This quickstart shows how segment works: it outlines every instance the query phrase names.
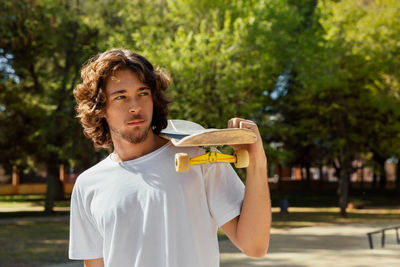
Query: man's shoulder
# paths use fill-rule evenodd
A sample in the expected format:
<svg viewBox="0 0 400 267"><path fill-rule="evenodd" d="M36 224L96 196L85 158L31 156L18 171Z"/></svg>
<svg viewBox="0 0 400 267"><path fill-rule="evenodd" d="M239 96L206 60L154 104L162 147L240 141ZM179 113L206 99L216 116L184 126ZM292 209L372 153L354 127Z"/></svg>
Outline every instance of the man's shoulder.
<svg viewBox="0 0 400 267"><path fill-rule="evenodd" d="M77 178L76 184L78 185L81 183L96 177L100 174L103 173L106 169L111 167L111 163L112 163L109 157L110 156L107 157L91 167L86 170L80 174Z"/></svg>

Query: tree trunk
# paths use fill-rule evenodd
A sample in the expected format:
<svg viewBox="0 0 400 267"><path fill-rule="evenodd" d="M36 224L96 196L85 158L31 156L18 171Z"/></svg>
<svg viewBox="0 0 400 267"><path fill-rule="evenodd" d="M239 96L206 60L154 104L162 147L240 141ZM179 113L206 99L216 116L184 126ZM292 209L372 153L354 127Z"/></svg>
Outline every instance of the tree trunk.
<svg viewBox="0 0 400 267"><path fill-rule="evenodd" d="M361 170L360 179L361 179L360 183L361 182L360 186L361 190L364 190L364 179L365 181L364 172L364 164L362 164L360 168Z"/></svg>
<svg viewBox="0 0 400 267"><path fill-rule="evenodd" d="M380 178L379 183L380 189L382 190L386 189L387 180L385 166L386 160L383 160L379 161Z"/></svg>
<svg viewBox="0 0 400 267"><path fill-rule="evenodd" d="M55 185L55 181L56 177L54 177L54 174L50 174L50 172L47 176L47 187L45 203L45 214L52 214L54 213L53 209L54 205Z"/></svg>
<svg viewBox="0 0 400 267"><path fill-rule="evenodd" d="M282 178L281 180L282 176L282 168L281 164L279 164L277 165L278 169L278 190L281 190L282 184L281 186Z"/></svg>
<svg viewBox="0 0 400 267"><path fill-rule="evenodd" d="M375 191L376 190L377 182L377 175L376 170L374 167L373 174L373 178L372 187Z"/></svg>
<svg viewBox="0 0 400 267"><path fill-rule="evenodd" d="M348 203L349 187L349 169L344 166L341 163L341 167L339 172L338 189L339 204L340 210L340 214L343 218L347 216L347 212L346 211Z"/></svg>
<svg viewBox="0 0 400 267"><path fill-rule="evenodd" d="M396 187L396 191L399 192L400 192L400 161L399 159L396 167L396 181L395 179Z"/></svg>
<svg viewBox="0 0 400 267"><path fill-rule="evenodd" d="M324 182L325 178L323 172L323 167L321 164L319 167L319 173L320 185L320 189L323 189Z"/></svg>
<svg viewBox="0 0 400 267"><path fill-rule="evenodd" d="M309 185L311 179L310 168L310 166L308 165L306 165L306 181Z"/></svg>
<svg viewBox="0 0 400 267"><path fill-rule="evenodd" d="M47 170L47 187L45 203L45 214L53 214L54 212L53 208L54 206L54 200L60 200L64 199L64 193L63 186L59 178L59 165L56 160L50 160L48 161Z"/></svg>
<svg viewBox="0 0 400 267"><path fill-rule="evenodd" d="M308 188L306 189L310 188L310 183L311 179L310 168L309 164L306 164L305 167L306 172L305 183L303 183L304 188Z"/></svg>
<svg viewBox="0 0 400 267"><path fill-rule="evenodd" d="M300 165L300 169L301 181L304 181L305 177L304 178L303 167L304 166Z"/></svg>

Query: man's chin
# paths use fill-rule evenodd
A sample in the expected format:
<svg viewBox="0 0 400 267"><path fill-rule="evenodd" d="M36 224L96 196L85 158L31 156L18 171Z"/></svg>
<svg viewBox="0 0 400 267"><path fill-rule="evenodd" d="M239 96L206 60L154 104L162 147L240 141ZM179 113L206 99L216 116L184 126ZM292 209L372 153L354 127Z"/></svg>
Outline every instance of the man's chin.
<svg viewBox="0 0 400 267"><path fill-rule="evenodd" d="M138 136L140 137L135 137L123 138L130 143L134 144L138 144L142 143L146 140L147 136Z"/></svg>
<svg viewBox="0 0 400 267"><path fill-rule="evenodd" d="M139 144L145 141L147 138L149 134L149 129L146 130L146 131L139 134L122 134L122 138L130 143L135 144Z"/></svg>
<svg viewBox="0 0 400 267"><path fill-rule="evenodd" d="M149 126L145 129L140 131L140 127L135 127L135 129L131 129L122 131L120 131L116 128L110 127L111 132L116 136L114 137L118 137L129 143L134 144L139 144L145 141L147 138L151 129L151 126Z"/></svg>

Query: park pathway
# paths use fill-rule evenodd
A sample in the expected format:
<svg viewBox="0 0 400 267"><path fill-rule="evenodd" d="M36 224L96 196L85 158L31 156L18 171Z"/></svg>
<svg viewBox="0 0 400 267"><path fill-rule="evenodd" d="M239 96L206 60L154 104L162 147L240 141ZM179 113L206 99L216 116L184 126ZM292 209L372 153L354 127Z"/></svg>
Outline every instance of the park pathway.
<svg viewBox="0 0 400 267"><path fill-rule="evenodd" d="M289 229L272 229L272 233L269 251L267 255L261 259L255 259L247 257L238 251L238 249L227 239L220 240L221 262L221 267L244 267L267 266L294 267L322 266L337 267L365 267L374 266L396 267L400 266L400 244L396 244L396 237L394 229L386 233L386 247L380 248L380 235L375 235L373 241L376 248L372 250L369 247L368 241L366 233L372 231L378 230L385 227L396 225L392 223L369 223L367 224L352 224L308 227ZM81 267L84 265L80 262L68 262L70 263L46 266L49 267ZM397 225L400 225L400 219Z"/></svg>
<svg viewBox="0 0 400 267"><path fill-rule="evenodd" d="M386 247L380 248L381 235L374 235L373 242L375 248L371 250L368 243L367 232L378 230L382 228L400 224L400 219L398 224L388 223L376 223L321 226L297 228L288 230L276 229L272 229L269 252L263 259L251 259L238 252L238 250L227 240L220 241L221 253L221 267L283 266L292 267L320 266L339 267L367 267L371 266L400 267L400 244L396 244L396 232L393 230L386 232Z"/></svg>

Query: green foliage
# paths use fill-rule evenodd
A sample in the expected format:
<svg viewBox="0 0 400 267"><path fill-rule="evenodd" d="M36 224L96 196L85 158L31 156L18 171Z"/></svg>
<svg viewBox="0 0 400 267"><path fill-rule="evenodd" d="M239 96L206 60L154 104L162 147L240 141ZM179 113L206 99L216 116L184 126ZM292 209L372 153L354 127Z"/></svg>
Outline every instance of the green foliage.
<svg viewBox="0 0 400 267"><path fill-rule="evenodd" d="M306 41L297 45L298 52L292 65L290 80L286 94L277 101L276 111L282 115L282 127L283 137L289 148L299 153L294 162L300 162L305 155L316 165L320 159L342 158L348 162L371 150L383 152L385 160L392 155L398 155L399 110L398 61L393 55L398 51L393 44L393 36L398 36L399 20L395 10L399 11L398 1L371 1L367 2L355 1L320 1L310 22L299 34L299 39ZM379 145L379 149L372 148Z"/></svg>
<svg viewBox="0 0 400 267"><path fill-rule="evenodd" d="M400 158L400 72L399 41L400 33L399 2L395 0L357 1L348 0L334 1L253 0L249 1L138 0L62 1L39 0L30 2L1 0L0 21L0 54L14 70L13 74L0 67L0 133L1 163L13 163L46 161L67 162L84 166L92 164L98 157L90 142L83 137L81 127L74 115L72 91L79 79L80 66L92 55L110 48L130 48L142 54L155 64L165 68L171 72L174 81L168 93L175 100L170 108L170 117L193 120L207 127L225 127L228 119L235 116L248 118L257 122L263 136L270 163L310 166L339 162L341 166L350 166L352 160L358 158L372 159L376 162L394 156ZM267 144L271 142L283 142L284 150L277 150Z"/></svg>
<svg viewBox="0 0 400 267"><path fill-rule="evenodd" d="M88 144L84 145L84 141L79 124L74 117L74 104L72 91L79 77L79 70L83 61L96 51L96 43L97 29L92 29L83 20L85 14L75 5L66 1L61 4L54 1L36 1L31 3L24 1L5 1L1 14L0 43L2 58L13 55L7 62L14 70L18 80L4 79L1 85L0 104L3 109L0 116L2 122L1 143L2 151L9 151L2 156L2 162L10 163L27 162L27 157L34 157L34 162L53 160L54 164L64 162L70 158L74 158L88 150L92 150Z"/></svg>

